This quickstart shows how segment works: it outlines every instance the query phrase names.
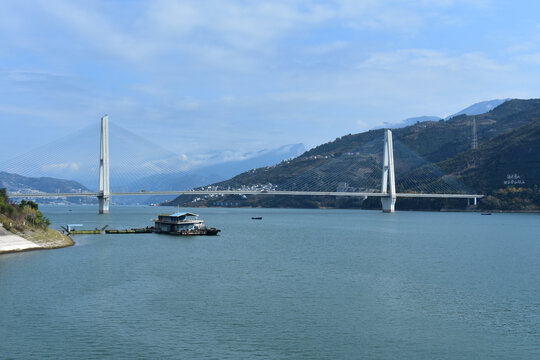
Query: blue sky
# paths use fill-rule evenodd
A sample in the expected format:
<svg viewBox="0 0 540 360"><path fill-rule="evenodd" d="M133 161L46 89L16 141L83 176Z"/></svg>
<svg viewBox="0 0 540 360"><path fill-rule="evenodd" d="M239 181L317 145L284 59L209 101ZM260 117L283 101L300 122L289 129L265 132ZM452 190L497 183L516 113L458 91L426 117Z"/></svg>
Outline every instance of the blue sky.
<svg viewBox="0 0 540 360"><path fill-rule="evenodd" d="M201 154L227 150L229 155L294 143L304 143L308 148L346 134L364 131L382 124L420 115L446 116L478 101L500 98L534 98L540 95L540 3L535 1L446 0L400 1L356 0L191 1L164 0L146 1L47 1L43 0L0 1L0 118L3 133L10 134L8 145L20 144L21 136L33 144L40 145L98 120L106 112L112 121L189 158ZM22 148L3 151L3 157L11 155Z"/></svg>

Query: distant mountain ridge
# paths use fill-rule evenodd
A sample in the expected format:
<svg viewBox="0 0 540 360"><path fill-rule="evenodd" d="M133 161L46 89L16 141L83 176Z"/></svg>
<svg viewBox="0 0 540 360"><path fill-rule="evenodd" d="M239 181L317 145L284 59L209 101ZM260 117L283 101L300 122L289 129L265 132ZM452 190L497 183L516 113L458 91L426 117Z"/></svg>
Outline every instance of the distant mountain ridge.
<svg viewBox="0 0 540 360"><path fill-rule="evenodd" d="M60 179L49 177L26 177L21 175L9 173L0 170L0 188L6 188L8 192L33 192L54 193L58 192L63 193L68 193L89 192L90 190L83 185L75 181L71 180Z"/></svg>
<svg viewBox="0 0 540 360"><path fill-rule="evenodd" d="M460 115L478 115L486 113L492 110L507 101L512 100L509 98L504 99L497 99L484 101L476 103L451 115L444 118L437 116L428 116L428 115L413 117L402 120L396 123L384 122L382 126L375 127L374 129L388 128L391 129L402 128L408 126L413 125L419 122L434 121L447 120Z"/></svg>
<svg viewBox="0 0 540 360"><path fill-rule="evenodd" d="M461 115L478 115L486 113L490 111L507 101L512 100L509 98L504 99L497 99L479 102L472 105L456 113L445 118L447 120L453 117Z"/></svg>
<svg viewBox="0 0 540 360"><path fill-rule="evenodd" d="M20 175L0 171L0 188L6 188L8 193L23 193L27 194L46 193L69 193L92 192L83 185L75 181L48 177L27 177ZM63 200L57 199L48 199L40 198L36 201L40 203L72 203L83 204L94 203L98 200L94 198L82 197L68 197Z"/></svg>

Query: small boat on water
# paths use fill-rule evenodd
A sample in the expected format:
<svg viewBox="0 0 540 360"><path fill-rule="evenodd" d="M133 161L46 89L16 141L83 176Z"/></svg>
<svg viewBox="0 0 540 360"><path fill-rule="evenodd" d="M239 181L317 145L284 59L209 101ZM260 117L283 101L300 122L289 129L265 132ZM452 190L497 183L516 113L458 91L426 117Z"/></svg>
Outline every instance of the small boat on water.
<svg viewBox="0 0 540 360"><path fill-rule="evenodd" d="M482 213L480 214L482 215L492 215L492 213L486 212Z"/></svg>
<svg viewBox="0 0 540 360"><path fill-rule="evenodd" d="M158 219L153 220L155 224L154 228L154 232L159 233L163 233L175 235L189 236L192 235L217 235L221 230L211 227L207 227L204 220L198 218L198 214L186 212L179 212L169 215L158 215Z"/></svg>
<svg viewBox="0 0 540 360"><path fill-rule="evenodd" d="M251 219L256 220L262 220L262 217L251 217Z"/></svg>

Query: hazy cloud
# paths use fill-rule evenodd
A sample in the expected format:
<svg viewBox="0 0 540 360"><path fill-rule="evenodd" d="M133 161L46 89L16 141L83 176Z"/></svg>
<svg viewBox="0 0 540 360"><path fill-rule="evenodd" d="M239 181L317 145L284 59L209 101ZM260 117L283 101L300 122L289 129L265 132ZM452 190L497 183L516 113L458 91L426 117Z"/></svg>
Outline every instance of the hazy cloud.
<svg viewBox="0 0 540 360"><path fill-rule="evenodd" d="M43 171L59 170L63 170L67 169L68 170L75 171L79 170L79 164L74 162L70 163L63 163L51 164L45 165L41 167Z"/></svg>
<svg viewBox="0 0 540 360"><path fill-rule="evenodd" d="M539 96L540 86L533 80L539 77L540 45L534 2L508 13L502 4L486 0L441 0L408 2L399 0L356 0L194 1L167 0L145 1L97 1L86 2L33 0L21 2L1 2L0 10L0 116L8 120L12 132L28 131L40 123L48 131L34 136L37 142L71 128L82 127L108 113L111 119L194 159L196 154L229 149L243 153L266 147L270 144L304 142L309 147L345 134L414 116L451 114L474 102L494 98ZM493 34L495 23L500 33Z"/></svg>

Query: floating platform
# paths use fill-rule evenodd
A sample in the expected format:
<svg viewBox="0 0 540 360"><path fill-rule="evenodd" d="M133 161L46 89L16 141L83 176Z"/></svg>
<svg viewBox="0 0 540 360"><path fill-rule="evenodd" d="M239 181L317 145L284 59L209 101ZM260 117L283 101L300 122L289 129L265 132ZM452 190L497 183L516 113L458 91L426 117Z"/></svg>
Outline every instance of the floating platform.
<svg viewBox="0 0 540 360"><path fill-rule="evenodd" d="M217 235L221 230L213 228L208 228L206 229L200 229L186 230L182 230L174 232L162 232L162 233L171 235L190 236L202 236L200 235L208 236Z"/></svg>
<svg viewBox="0 0 540 360"><path fill-rule="evenodd" d="M153 233L154 231L154 227L145 227L147 228L142 228L122 229L113 229L105 230L106 235L107 234L132 234L149 233Z"/></svg>
<svg viewBox="0 0 540 360"><path fill-rule="evenodd" d="M77 230L73 228L75 227L84 226L81 224L68 224L66 227L62 226L61 227L68 235L89 234L100 234L109 226L107 225L106 225L100 229L96 228L92 230L87 230L83 229Z"/></svg>
<svg viewBox="0 0 540 360"><path fill-rule="evenodd" d="M103 230L97 229L94 230L73 230L68 233L69 235L86 234L101 234Z"/></svg>

